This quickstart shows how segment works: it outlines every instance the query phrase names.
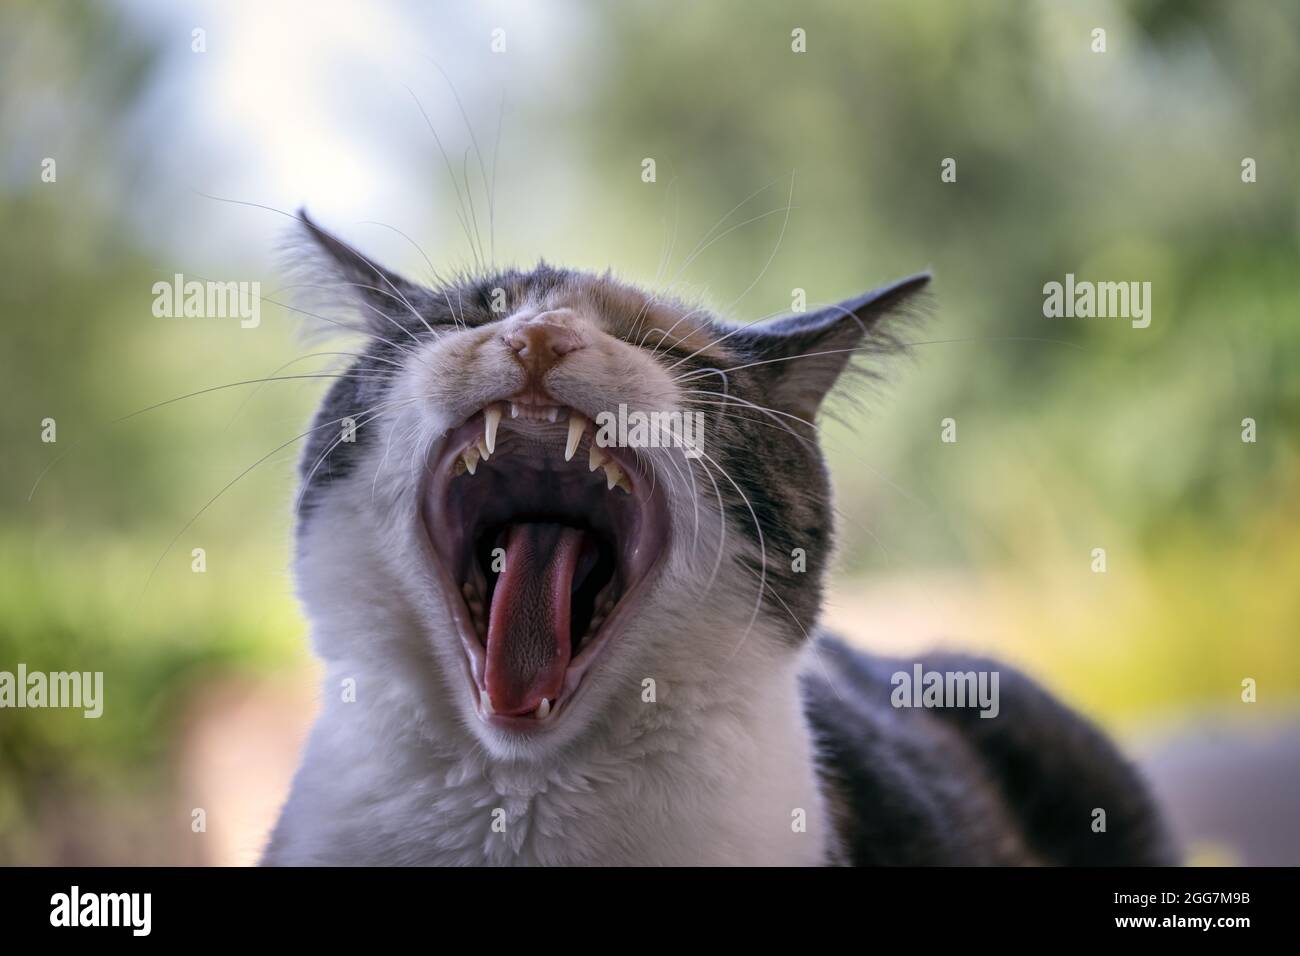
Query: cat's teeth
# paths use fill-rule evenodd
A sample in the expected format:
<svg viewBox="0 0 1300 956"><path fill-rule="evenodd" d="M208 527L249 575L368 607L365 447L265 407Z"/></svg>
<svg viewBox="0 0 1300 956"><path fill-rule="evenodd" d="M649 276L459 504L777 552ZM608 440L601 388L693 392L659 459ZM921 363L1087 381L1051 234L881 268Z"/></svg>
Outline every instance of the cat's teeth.
<svg viewBox="0 0 1300 956"><path fill-rule="evenodd" d="M510 403L510 414L512 419L517 418L519 414L519 409L517 403Z"/></svg>
<svg viewBox="0 0 1300 956"><path fill-rule="evenodd" d="M616 487L620 487L625 493L632 494L632 486L630 480L620 466L592 440L589 450L589 471L594 472L599 466L605 469L607 484L607 490L611 491ZM572 442L572 430L570 434Z"/></svg>
<svg viewBox="0 0 1300 956"><path fill-rule="evenodd" d="M536 719L543 720L547 718L551 711L551 705L548 699L543 698L542 702L536 709L534 715Z"/></svg>
<svg viewBox="0 0 1300 956"><path fill-rule="evenodd" d="M475 474L479 459L479 449L475 446L471 446L462 452L460 460L463 461L465 468L471 476Z"/></svg>
<svg viewBox="0 0 1300 956"><path fill-rule="evenodd" d="M549 406L546 411L546 416L549 422L553 423L557 421L560 409L555 406Z"/></svg>
<svg viewBox="0 0 1300 956"><path fill-rule="evenodd" d="M495 444L497 429L502 417L502 410L497 405L490 405L484 410L485 430L485 441L488 453L495 452ZM514 406L512 406L512 417L514 417Z"/></svg>
<svg viewBox="0 0 1300 956"><path fill-rule="evenodd" d="M476 439L476 446L482 460L488 460L490 457L490 450L487 446L484 437L480 437Z"/></svg>
<svg viewBox="0 0 1300 956"><path fill-rule="evenodd" d="M482 710L485 715L491 716L495 714L489 693L485 690L480 692L480 705Z"/></svg>
<svg viewBox="0 0 1300 956"><path fill-rule="evenodd" d="M570 461L574 455L585 431L587 421L585 417L576 411L571 411L568 426L568 433L565 452L565 461Z"/></svg>
<svg viewBox="0 0 1300 956"><path fill-rule="evenodd" d="M612 491L616 486L622 488L625 492L630 494L631 490L630 483L620 466L612 461L604 463L607 483L607 490Z"/></svg>

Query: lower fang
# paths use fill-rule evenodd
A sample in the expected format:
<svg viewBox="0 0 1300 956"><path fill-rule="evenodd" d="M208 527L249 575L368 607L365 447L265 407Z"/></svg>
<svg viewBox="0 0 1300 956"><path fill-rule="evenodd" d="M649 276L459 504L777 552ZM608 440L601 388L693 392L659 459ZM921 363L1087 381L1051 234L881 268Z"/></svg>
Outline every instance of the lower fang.
<svg viewBox="0 0 1300 956"><path fill-rule="evenodd" d="M622 484L626 484L624 473L618 465L611 462L604 465L607 481L607 490L613 490L613 488Z"/></svg>
<svg viewBox="0 0 1300 956"><path fill-rule="evenodd" d="M494 715L495 711L492 704L490 696L486 690L480 692L480 703L483 713L488 716Z"/></svg>
<svg viewBox="0 0 1300 956"><path fill-rule="evenodd" d="M535 712L536 719L543 720L547 718L551 711L551 705L548 699L543 698L542 702L537 708Z"/></svg>

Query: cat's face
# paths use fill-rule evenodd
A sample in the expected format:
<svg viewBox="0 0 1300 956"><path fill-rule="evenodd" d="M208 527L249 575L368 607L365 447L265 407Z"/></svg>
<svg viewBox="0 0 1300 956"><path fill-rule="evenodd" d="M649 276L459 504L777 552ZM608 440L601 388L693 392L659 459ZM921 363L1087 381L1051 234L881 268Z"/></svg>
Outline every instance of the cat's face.
<svg viewBox="0 0 1300 956"><path fill-rule="evenodd" d="M306 228L370 340L331 389L315 421L303 460L298 574L321 651L341 671L374 663L420 698L418 720L459 723L493 754L525 758L551 752L602 722L664 703L686 685L702 696L735 692L735 680L761 686L763 670L789 658L815 626L833 531L828 482L813 423L821 400L855 350L889 346L875 323L925 283L922 276L824 312L741 328L602 276L549 268L498 273L427 288L401 280L303 218Z"/></svg>

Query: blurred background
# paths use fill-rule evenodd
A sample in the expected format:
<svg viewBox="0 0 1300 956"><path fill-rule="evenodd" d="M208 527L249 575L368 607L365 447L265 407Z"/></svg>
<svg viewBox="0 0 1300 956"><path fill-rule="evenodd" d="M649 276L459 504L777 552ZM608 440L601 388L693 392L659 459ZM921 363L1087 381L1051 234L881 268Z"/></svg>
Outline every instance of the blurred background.
<svg viewBox="0 0 1300 956"><path fill-rule="evenodd" d="M935 314L866 404L825 428L844 524L829 622L864 646L894 653L941 645L1001 654L1103 724L1147 770L1196 863L1300 864L1300 285L1298 281L1300 6L1186 1L877 3L624 2L287 3L8 0L0 10L0 373L5 381L0 559L0 669L104 671L104 713L0 709L0 863L253 863L284 794L315 705L315 675L289 573L295 442L327 382L309 377L231 384L331 369L351 343L304 342L281 257L290 213L300 205L373 256L418 277L440 269L472 262L457 197L474 196L474 219L502 262L556 261L698 293L740 321L789 310L795 288L822 304L927 266L936 272ZM262 283L262 323L153 317L153 283L175 275ZM1152 322L1044 318L1042 286L1069 273L1081 279L1152 282ZM957 442L940 441L942 419L956 420ZM206 550L206 573L191 572L193 548ZM943 159L956 159L956 182L940 181ZM1256 161L1257 182L1242 182L1244 158ZM1241 440L1246 417L1257 421L1257 442ZM1106 549L1106 573L1094 572L1093 548ZM56 442L41 441L45 418L56 420Z"/></svg>

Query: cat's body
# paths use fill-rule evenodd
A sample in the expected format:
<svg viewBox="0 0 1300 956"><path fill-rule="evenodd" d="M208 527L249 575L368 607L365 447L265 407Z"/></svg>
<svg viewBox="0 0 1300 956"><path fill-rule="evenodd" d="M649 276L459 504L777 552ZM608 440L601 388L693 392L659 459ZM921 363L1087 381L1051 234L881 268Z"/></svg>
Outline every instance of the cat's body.
<svg viewBox="0 0 1300 956"><path fill-rule="evenodd" d="M356 704L343 704L335 691L350 667L330 668L324 714L316 725L292 794L265 858L271 864L566 865L813 865L826 862L832 842L792 671L781 674L765 688L760 702L723 698L707 685L659 681L659 704L628 712L557 760L540 763L493 760L452 718L420 721L421 696L439 694L435 687L420 687L415 662L403 676L394 671L362 681ZM808 811L808 832L796 833L791 826L795 807ZM369 693L374 678L385 681L380 696Z"/></svg>
<svg viewBox="0 0 1300 956"><path fill-rule="evenodd" d="M988 721L972 710L900 710L891 703L890 673L915 662L875 662L815 633L832 541L829 482L812 427L820 402L854 353L887 351L894 343L879 323L924 284L922 276L818 313L740 328L609 279L542 267L424 289L379 267L304 219L309 234L367 324L370 343L329 392L304 455L297 577L326 673L321 713L264 859L269 864L748 864L1042 862L1164 862L1170 854L1141 784L1100 734L1005 668L1000 716ZM701 412L708 427L698 450L600 442L594 423L611 410ZM1106 810L1106 831L1094 830L1094 808Z"/></svg>
<svg viewBox="0 0 1300 956"><path fill-rule="evenodd" d="M804 672L802 701L793 701L784 678L758 714L742 703L707 699L681 726L648 722L574 753L549 768L495 765L466 737L440 735L436 740L388 716L417 706L387 696L346 715L333 703L315 728L300 775L264 862L283 865L1025 865L1162 865L1177 858L1139 778L1102 736L1021 676L1004 704L1028 719L1020 735L966 721L965 732L951 723L955 710L898 710L889 706L890 674L913 663L870 658L824 637ZM1090 828L1098 807L1108 812L1110 836ZM499 808L502 828L494 832L490 812ZM944 664L968 669L972 662L948 659ZM794 826L800 810L807 824L800 833ZM327 679L328 700L340 682Z"/></svg>
<svg viewBox="0 0 1300 956"><path fill-rule="evenodd" d="M999 662L949 654L932 654L908 660L871 657L830 638L818 641L819 665L805 673L805 698L841 861L859 865L1164 865L1176 861L1176 851L1140 776L1098 730L1022 674ZM985 720L977 708L895 708L897 674L912 672L918 662L924 671L939 673L997 672L1000 678L998 717Z"/></svg>

